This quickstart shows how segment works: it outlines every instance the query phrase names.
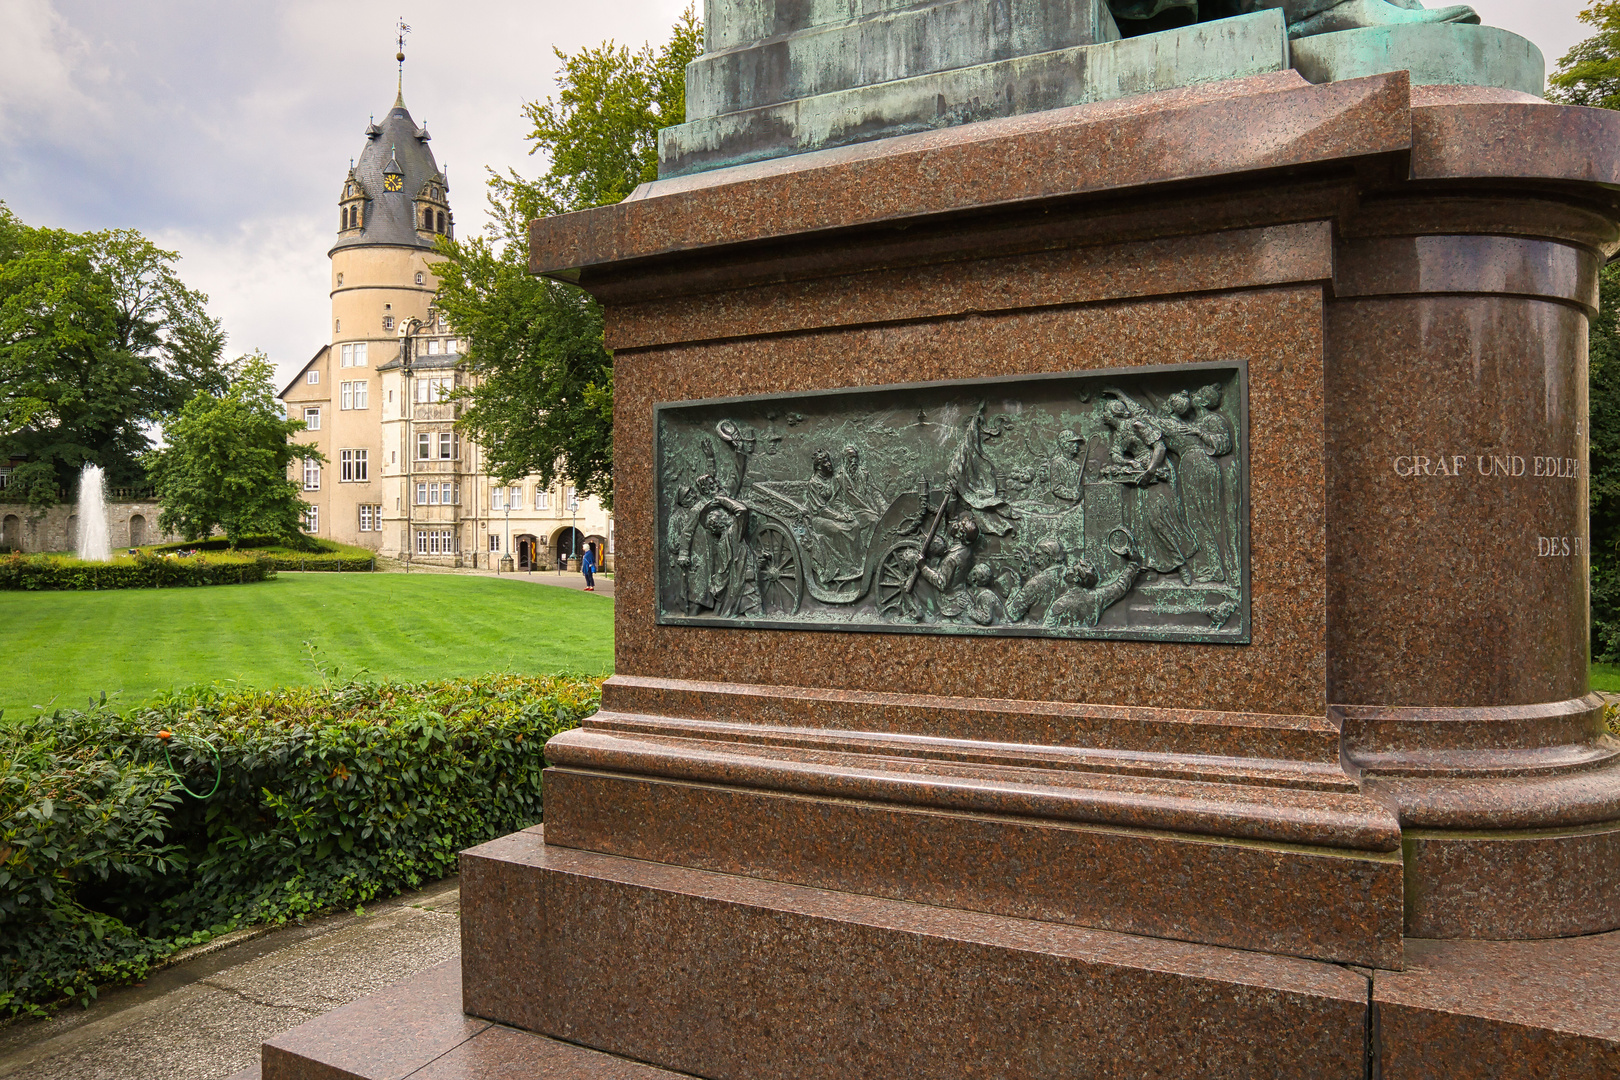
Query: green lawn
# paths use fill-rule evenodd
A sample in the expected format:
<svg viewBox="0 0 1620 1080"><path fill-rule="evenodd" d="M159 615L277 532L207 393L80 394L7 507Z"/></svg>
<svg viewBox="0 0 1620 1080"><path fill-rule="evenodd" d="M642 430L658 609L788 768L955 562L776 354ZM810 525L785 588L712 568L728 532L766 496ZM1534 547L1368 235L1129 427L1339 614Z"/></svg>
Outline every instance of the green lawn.
<svg viewBox="0 0 1620 1080"><path fill-rule="evenodd" d="M1591 685L1592 689L1613 693L1620 693L1620 666L1597 663L1593 663L1590 669Z"/></svg>
<svg viewBox="0 0 1620 1080"><path fill-rule="evenodd" d="M319 681L302 644L307 640L320 648L322 662L346 675L361 667L380 677L413 680L501 671L602 673L612 670L613 606L609 598L526 582L442 574L282 574L276 580L248 585L97 592L0 593L0 708L13 715L49 701L76 705L102 690L136 702L156 691L190 683L234 679L262 687Z"/></svg>

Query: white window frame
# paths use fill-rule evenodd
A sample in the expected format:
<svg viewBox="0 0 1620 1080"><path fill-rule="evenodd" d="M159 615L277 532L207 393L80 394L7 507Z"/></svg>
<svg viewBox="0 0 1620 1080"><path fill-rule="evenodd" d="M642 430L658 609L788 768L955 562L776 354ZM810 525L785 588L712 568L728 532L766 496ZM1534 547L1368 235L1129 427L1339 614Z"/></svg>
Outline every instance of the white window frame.
<svg viewBox="0 0 1620 1080"><path fill-rule="evenodd" d="M319 407L306 407L303 411L303 416L304 422L308 431L318 431L321 429L320 416L321 411Z"/></svg>
<svg viewBox="0 0 1620 1080"><path fill-rule="evenodd" d="M432 437L430 433L424 432L419 432L417 440L417 460L430 460L432 448Z"/></svg>
<svg viewBox="0 0 1620 1080"><path fill-rule="evenodd" d="M348 368L353 366L353 345L349 343L341 344L340 351L340 368Z"/></svg>
<svg viewBox="0 0 1620 1080"><path fill-rule="evenodd" d="M340 482L353 482L360 483L369 482L369 455L367 449L341 449L340 454Z"/></svg>
<svg viewBox="0 0 1620 1080"><path fill-rule="evenodd" d="M454 447L451 432L440 432L438 435L438 448L439 460L453 460L452 456Z"/></svg>
<svg viewBox="0 0 1620 1080"><path fill-rule="evenodd" d="M354 398L353 409L358 410L365 410L369 408L369 380L358 380L353 383L353 394Z"/></svg>
<svg viewBox="0 0 1620 1080"><path fill-rule="evenodd" d="M303 465L303 491L320 491L321 469L320 462L313 460L304 460Z"/></svg>
<svg viewBox="0 0 1620 1080"><path fill-rule="evenodd" d="M319 384L319 370L312 370L307 373L306 383L310 385L314 385Z"/></svg>
<svg viewBox="0 0 1620 1080"><path fill-rule="evenodd" d="M523 489L521 485L512 485L509 490L509 496L513 510L521 510L523 503Z"/></svg>
<svg viewBox="0 0 1620 1080"><path fill-rule="evenodd" d="M311 534L316 534L319 530L319 506L312 504L307 504L305 509L304 518L305 531Z"/></svg>
<svg viewBox="0 0 1620 1080"><path fill-rule="evenodd" d="M340 410L345 411L352 409L352 382L346 381L340 382Z"/></svg>
<svg viewBox="0 0 1620 1080"><path fill-rule="evenodd" d="M426 482L418 482L416 485L416 505L427 505L427 486Z"/></svg>
<svg viewBox="0 0 1620 1080"><path fill-rule="evenodd" d="M428 486L428 505L432 506L441 505L440 491L441 485L437 482L430 482Z"/></svg>
<svg viewBox="0 0 1620 1080"><path fill-rule="evenodd" d="M371 504L359 504L358 511L358 527L361 532L373 531L373 509Z"/></svg>
<svg viewBox="0 0 1620 1080"><path fill-rule="evenodd" d="M577 512L579 505L579 496L575 489L569 488L567 491L567 508L572 513Z"/></svg>
<svg viewBox="0 0 1620 1080"><path fill-rule="evenodd" d="M423 555L428 554L428 530L423 529L416 532L416 553Z"/></svg>
<svg viewBox="0 0 1620 1080"><path fill-rule="evenodd" d="M551 507L550 493L549 489L541 488L537 486L535 497L535 504L534 509L538 511L543 510L549 510Z"/></svg>
<svg viewBox="0 0 1620 1080"><path fill-rule="evenodd" d="M501 539L499 533L491 533L488 538L489 542L489 550L492 552L497 552L501 550Z"/></svg>
<svg viewBox="0 0 1620 1080"><path fill-rule="evenodd" d="M506 488L502 486L492 486L490 489L490 507L492 511L501 511L506 509L505 502Z"/></svg>

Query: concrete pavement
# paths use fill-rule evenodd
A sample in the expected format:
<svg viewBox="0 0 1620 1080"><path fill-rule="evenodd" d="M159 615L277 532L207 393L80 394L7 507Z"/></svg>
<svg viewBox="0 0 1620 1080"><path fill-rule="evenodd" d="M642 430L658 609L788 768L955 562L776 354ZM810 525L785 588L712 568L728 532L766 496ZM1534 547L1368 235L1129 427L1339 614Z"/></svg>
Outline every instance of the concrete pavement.
<svg viewBox="0 0 1620 1080"><path fill-rule="evenodd" d="M412 568L411 573L430 573L499 578L584 591L585 585L584 577L575 568L560 574L556 570L515 571L511 573L502 573L492 570L466 568L428 567L417 565ZM614 578L599 574L595 578L597 586L594 595L609 597L614 596ZM403 572L402 564L388 563L382 572L394 573Z"/></svg>
<svg viewBox="0 0 1620 1080"><path fill-rule="evenodd" d="M221 1080L257 1063L262 1040L459 955L459 881L453 877L426 889L366 908L364 915L341 914L282 929L214 951L193 950L190 957L153 975L143 986L110 991L87 1010L68 1008L50 1021L22 1021L0 1028L0 1078L7 1080Z"/></svg>

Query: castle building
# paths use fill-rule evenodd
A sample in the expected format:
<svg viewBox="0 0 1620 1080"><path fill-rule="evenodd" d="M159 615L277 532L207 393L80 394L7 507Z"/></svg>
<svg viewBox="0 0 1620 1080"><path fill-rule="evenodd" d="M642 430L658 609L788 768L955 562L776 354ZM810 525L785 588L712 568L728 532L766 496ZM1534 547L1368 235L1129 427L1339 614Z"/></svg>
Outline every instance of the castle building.
<svg viewBox="0 0 1620 1080"><path fill-rule="evenodd" d="M289 416L309 425L298 440L316 446L327 462L294 465L308 509L304 528L314 536L364 547L406 562L495 568L508 553L517 569L553 568L559 555L578 554L593 540L605 557L614 549L613 520L595 497L579 497L561 481L547 488L535 475L502 485L483 472L484 450L454 430L462 406L450 397L471 378L465 359L466 344L435 309L435 238L455 235L447 175L435 162L427 129L413 121L401 94L381 122L371 119L358 162L352 161L339 193L337 238L331 249L331 343L321 347L279 394Z"/></svg>

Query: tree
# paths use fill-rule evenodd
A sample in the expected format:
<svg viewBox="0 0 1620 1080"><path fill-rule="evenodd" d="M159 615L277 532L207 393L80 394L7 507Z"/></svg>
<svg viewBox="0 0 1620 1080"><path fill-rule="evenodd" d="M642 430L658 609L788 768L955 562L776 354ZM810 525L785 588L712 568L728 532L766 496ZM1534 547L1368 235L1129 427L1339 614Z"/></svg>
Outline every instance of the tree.
<svg viewBox="0 0 1620 1080"><path fill-rule="evenodd" d="M690 6L673 28L670 41L656 51L650 44L635 54L610 42L570 56L557 52L563 63L556 97L524 106L530 124L531 153L546 152L548 170L533 182L514 171L488 177L489 196L494 222L487 236L460 242L441 237L438 306L468 342L468 359L475 379L459 426L485 447L489 472L503 482L537 473L548 486L560 474L582 495L596 495L612 508L612 357L603 345L601 309L589 295L570 285L532 278L527 271L527 223L532 219L621 201L639 184L657 178L657 129L685 122L684 68L701 50L702 28Z"/></svg>
<svg viewBox="0 0 1620 1080"><path fill-rule="evenodd" d="M1620 264L1605 267L1600 278L1600 312L1590 326L1589 441L1591 598L1592 659L1609 663L1620 662L1620 322Z"/></svg>
<svg viewBox="0 0 1620 1080"><path fill-rule="evenodd" d="M268 535L289 540L299 539L305 505L288 471L294 461L325 461L310 445L292 443L289 438L306 427L302 421L286 419L272 382L273 366L261 353L239 359L224 393L198 392L162 430L167 446L148 455L149 470L163 509L158 524L163 531L180 533L187 541L206 537L219 527L233 547L246 535Z"/></svg>
<svg viewBox="0 0 1620 1080"><path fill-rule="evenodd" d="M1574 47L1559 62L1558 69L1549 80L1549 95L1553 100L1566 104L1620 109L1620 0L1595 0L1579 15L1581 20L1599 31Z"/></svg>
<svg viewBox="0 0 1620 1080"><path fill-rule="evenodd" d="M603 345L601 309L585 292L571 286L529 276L525 259L504 258L485 237L459 245L449 263L438 270L441 282L436 302L468 343L471 364L480 381L463 395L468 399L458 426L486 448L487 470L504 484L524 475L537 474L548 488L560 473L583 495L595 495L612 507L612 359Z"/></svg>
<svg viewBox="0 0 1620 1080"><path fill-rule="evenodd" d="M160 249L132 229L78 233L26 227L7 211L0 218L0 457L24 459L12 475L10 497L42 506L55 502L86 462L102 465L114 486L134 486L145 482L140 459L150 447L149 429L197 392L223 390L226 376L220 362L225 334L206 310L206 296L184 286L174 269L178 254Z"/></svg>

